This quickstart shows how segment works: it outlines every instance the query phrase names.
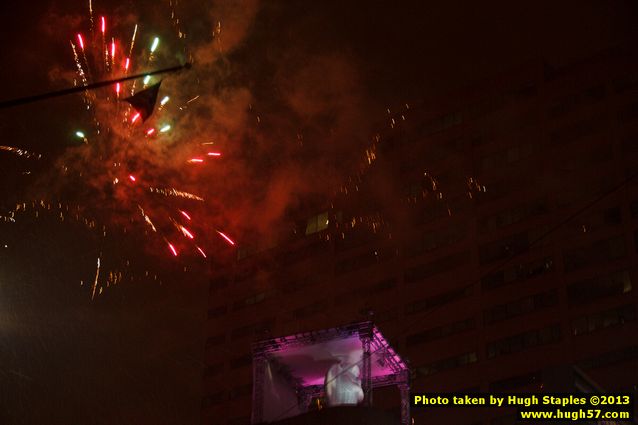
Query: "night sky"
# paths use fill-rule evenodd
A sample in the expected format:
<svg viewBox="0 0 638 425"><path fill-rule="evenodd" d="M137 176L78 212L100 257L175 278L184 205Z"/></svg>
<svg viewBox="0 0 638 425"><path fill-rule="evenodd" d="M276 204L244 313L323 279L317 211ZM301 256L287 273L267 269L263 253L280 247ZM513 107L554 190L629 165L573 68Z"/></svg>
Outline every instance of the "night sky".
<svg viewBox="0 0 638 425"><path fill-rule="evenodd" d="M180 201L179 207L190 208L203 219L196 227L211 255L228 248L213 235L221 227L249 246L252 239L267 239L283 228L287 214L312 202L326 202L335 187L350 171L367 139L383 124L384 110L413 101L436 105L450 92L539 59L555 67L611 46L636 44L638 7L634 1L493 2L287 1L181 1L177 10L187 42L178 42L170 25L169 1L94 1L95 15L116 16L126 22L139 22L147 37L154 30L167 46L160 65L172 66L192 55L194 70L166 78L162 88L186 99L198 94L202 100L180 116L170 137L170 148L152 152L133 146L122 152L84 151L73 135L78 126L90 123L78 95L0 111L0 144L42 153L43 160L26 159L0 150L0 216L12 209L17 201L69 198L118 235L106 243L85 227L70 220L61 223L54 215L24 215L14 223L0 223L0 424L116 423L193 424L199 421L207 292L207 262L193 254L172 258L161 238L144 238L144 225L130 223L128 205L136 202L128 192L104 195L106 165L110 158L126 158L128 167L151 180L186 188L207 198L196 206ZM88 2L38 1L2 4L1 99L8 99L67 87L59 75L75 71L69 42L88 20ZM90 287L99 255L118 265L129 260L125 281L92 301ZM212 168L197 172L175 159L209 136L228 154ZM70 162L84 176L83 185L70 185L53 171L55 164ZM130 228L131 235L121 236L122 227ZM214 36L216 23L221 22L221 31Z"/></svg>

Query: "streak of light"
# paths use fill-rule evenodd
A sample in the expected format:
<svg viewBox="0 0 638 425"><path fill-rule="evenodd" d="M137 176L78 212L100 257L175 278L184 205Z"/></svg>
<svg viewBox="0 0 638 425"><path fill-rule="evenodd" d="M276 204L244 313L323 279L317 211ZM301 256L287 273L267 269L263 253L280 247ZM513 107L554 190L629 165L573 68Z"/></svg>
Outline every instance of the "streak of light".
<svg viewBox="0 0 638 425"><path fill-rule="evenodd" d="M200 247L196 247L197 249L204 258L207 258L206 254L204 252Z"/></svg>
<svg viewBox="0 0 638 425"><path fill-rule="evenodd" d="M150 48L151 53L154 53L157 48L159 44L159 37L155 37L152 44L151 49Z"/></svg>
<svg viewBox="0 0 638 425"><path fill-rule="evenodd" d="M183 216L189 220L191 220L191 218L185 211L181 210L178 211L183 215Z"/></svg>
<svg viewBox="0 0 638 425"><path fill-rule="evenodd" d="M204 161L203 159L199 158L193 158L189 160L186 162L193 163L203 163Z"/></svg>
<svg viewBox="0 0 638 425"><path fill-rule="evenodd" d="M217 233L222 237L230 244L234 246L235 244L235 242L233 241L226 235L222 232L218 230L217 229Z"/></svg>
<svg viewBox="0 0 638 425"><path fill-rule="evenodd" d="M174 256L178 256L178 254L174 246L170 243L168 243L169 248L172 252Z"/></svg>
<svg viewBox="0 0 638 425"><path fill-rule="evenodd" d="M132 117L131 122L133 123L138 119L140 118L140 113L137 113Z"/></svg>
<svg viewBox="0 0 638 425"><path fill-rule="evenodd" d="M160 105L163 106L170 100L169 96L166 96L161 100Z"/></svg>
<svg viewBox="0 0 638 425"><path fill-rule="evenodd" d="M160 132L164 133L170 130L171 128L171 126L169 125L164 125L160 130Z"/></svg>
<svg viewBox="0 0 638 425"><path fill-rule="evenodd" d="M180 229L184 235L191 239L194 239L194 235L186 228L184 226L180 226Z"/></svg>
<svg viewBox="0 0 638 425"><path fill-rule="evenodd" d="M101 18L101 30L102 34L104 34L106 29L106 23L105 18L103 15Z"/></svg>
<svg viewBox="0 0 638 425"><path fill-rule="evenodd" d="M129 179L134 182L136 181L136 179L133 175L129 175Z"/></svg>
<svg viewBox="0 0 638 425"><path fill-rule="evenodd" d="M208 152L207 155L209 156L220 157L221 155L221 153L217 152Z"/></svg>
<svg viewBox="0 0 638 425"><path fill-rule="evenodd" d="M92 294L91 299L93 300L94 298L98 282L99 275L100 271L100 259L98 256L97 260L97 264L96 273L92 290Z"/></svg>
<svg viewBox="0 0 638 425"><path fill-rule="evenodd" d="M131 41L131 44L129 52L129 56L132 56L132 54L135 42L137 32L138 28L138 26L136 23L134 30Z"/></svg>
<svg viewBox="0 0 638 425"><path fill-rule="evenodd" d="M84 50L84 44L82 35L78 33L77 37L78 39L79 44L81 49Z"/></svg>
<svg viewBox="0 0 638 425"><path fill-rule="evenodd" d="M30 158L35 157L39 160L41 158L41 154L36 154L23 149L17 148L18 147L4 146L0 145L0 150L10 152L19 156L23 156L27 158Z"/></svg>
<svg viewBox="0 0 638 425"><path fill-rule="evenodd" d="M172 196L179 197L201 201L204 201L204 198L190 193L178 190L174 188L159 188L149 187L149 191L152 193L156 193L160 194L164 196Z"/></svg>
<svg viewBox="0 0 638 425"><path fill-rule="evenodd" d="M146 134L150 136L151 135L155 132L155 129L153 128L151 128L147 130Z"/></svg>

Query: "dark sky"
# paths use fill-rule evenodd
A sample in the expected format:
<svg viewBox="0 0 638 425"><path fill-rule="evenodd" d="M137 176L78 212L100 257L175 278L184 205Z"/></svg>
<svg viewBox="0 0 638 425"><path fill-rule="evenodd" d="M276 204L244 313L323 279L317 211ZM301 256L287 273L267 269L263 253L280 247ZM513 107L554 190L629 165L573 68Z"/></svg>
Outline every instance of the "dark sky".
<svg viewBox="0 0 638 425"><path fill-rule="evenodd" d="M361 1L247 1L243 2L182 0L179 11L184 30L193 36L186 45L196 55L195 70L182 78L191 86L197 80L197 92L205 99L202 107L184 119L201 131L210 120L220 137L245 136L256 141L249 156L243 144L233 147L236 161L228 165L227 181L260 196L242 203L233 198L228 211L211 213L210 222L223 222L240 234L265 233L256 223L244 220L260 204L269 223L274 223L291 203L299 203L305 194L317 195L312 187L287 182L323 174L326 154L355 155L360 145L344 141L366 137L383 118L384 108L420 100L434 104L449 91L529 62L543 60L557 66L612 45L636 43L637 6L634 1L489 2ZM14 224L0 224L0 423L129 423L182 424L198 422L205 317L206 271L204 264L187 257L165 267L167 255L152 255L133 238L122 247L103 246L83 226L25 217ZM0 77L4 82L0 97L7 99L63 87L62 82L50 80L51 70L74 68L68 40L73 37L74 17L87 17L87 2L36 1L1 4ZM0 205L3 213L16 199L29 200L48 192L47 167L59 156L68 154L82 104L75 96L0 111L0 145L15 146L46 154L43 162L27 161L0 151ZM81 280L90 281L101 250L112 258L133 258L130 275L139 279L110 290L95 303ZM96 13L133 15L146 25L169 35L168 1L115 2L95 0ZM315 162L295 164L307 155L281 143L298 130L312 138L335 141L327 150L308 143ZM248 104L268 119L263 133L240 131L251 116L246 110ZM225 54L219 55L211 24L222 21L221 43ZM163 275L163 286L139 278L149 269ZM198 175L189 174L182 181L198 188ZM226 201L224 194L207 208L217 210ZM282 158L263 156L276 148L286 153ZM237 179L235 175L264 176L270 179ZM178 55L165 59L168 64L180 60ZM119 220L102 211L103 220ZM236 119L235 112L240 111L244 121ZM158 169L169 163L152 163Z"/></svg>

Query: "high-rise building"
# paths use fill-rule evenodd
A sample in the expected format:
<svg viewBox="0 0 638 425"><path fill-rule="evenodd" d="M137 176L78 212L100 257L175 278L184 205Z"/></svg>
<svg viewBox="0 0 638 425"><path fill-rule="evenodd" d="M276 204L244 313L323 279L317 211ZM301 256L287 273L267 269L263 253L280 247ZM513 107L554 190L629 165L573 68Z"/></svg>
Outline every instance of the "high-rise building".
<svg viewBox="0 0 638 425"><path fill-rule="evenodd" d="M413 373L412 390L433 392L484 391L543 391L543 370L562 365L576 365L607 391L635 391L638 380L638 327L636 319L638 268L638 176L638 121L638 63L635 52L618 48L560 68L538 61L451 94L437 105L408 103L397 111L389 111L387 124L366 152L367 165L319 210L307 212L294 237L282 238L267 249L239 250L233 260L215 268L210 288L202 410L202 424L249 424L251 397L251 342L258 340L371 319L410 364ZM506 424L513 418L493 409L445 410L447 424ZM374 394L374 404L398 412L399 396L393 392ZM413 411L415 424L431 423L442 412Z"/></svg>

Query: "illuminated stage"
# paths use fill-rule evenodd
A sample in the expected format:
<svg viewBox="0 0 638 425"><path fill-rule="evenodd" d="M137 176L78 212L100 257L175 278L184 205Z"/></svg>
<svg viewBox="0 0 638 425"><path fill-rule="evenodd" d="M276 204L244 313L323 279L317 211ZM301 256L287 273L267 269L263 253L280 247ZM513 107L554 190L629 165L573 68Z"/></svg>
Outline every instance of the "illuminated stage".
<svg viewBox="0 0 638 425"><path fill-rule="evenodd" d="M253 344L253 405L252 424L273 422L306 413L317 400L326 400L330 406L340 406L339 411L350 413L358 410L357 404L372 407L372 389L396 384L401 394L401 424L409 424L409 370L405 362L393 349L372 322L361 322L334 328L264 340ZM369 411L361 408L360 412Z"/></svg>

